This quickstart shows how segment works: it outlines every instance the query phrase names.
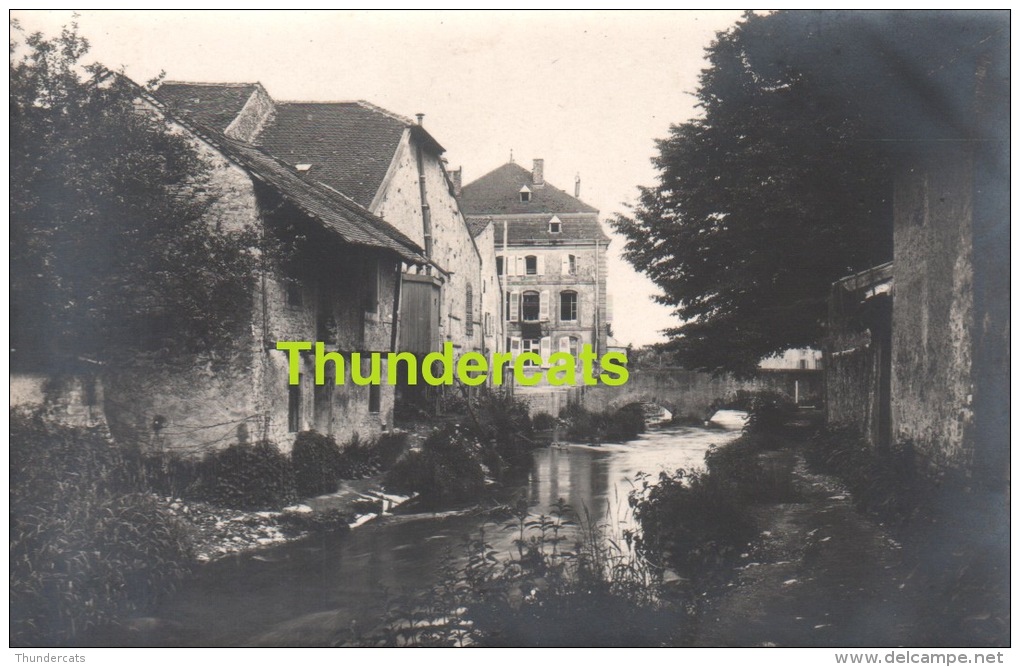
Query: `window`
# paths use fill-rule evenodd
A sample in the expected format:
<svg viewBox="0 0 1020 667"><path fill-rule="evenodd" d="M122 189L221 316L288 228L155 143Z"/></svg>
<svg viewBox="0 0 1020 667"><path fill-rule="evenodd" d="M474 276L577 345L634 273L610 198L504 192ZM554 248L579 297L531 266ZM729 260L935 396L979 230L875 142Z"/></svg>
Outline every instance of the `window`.
<svg viewBox="0 0 1020 667"><path fill-rule="evenodd" d="M802 369L807 369L808 367L808 363L806 359L803 359L799 360L799 368Z"/></svg>
<svg viewBox="0 0 1020 667"><path fill-rule="evenodd" d="M465 325L466 336L473 336L473 330L474 326L473 317L473 289L471 284L468 284L466 289L465 306L465 314L466 316Z"/></svg>
<svg viewBox="0 0 1020 667"><path fill-rule="evenodd" d="M497 255L496 260L497 275L504 275L504 260L502 255Z"/></svg>
<svg viewBox="0 0 1020 667"><path fill-rule="evenodd" d="M376 384L369 385L368 413L379 413L381 410L381 386Z"/></svg>
<svg viewBox="0 0 1020 667"><path fill-rule="evenodd" d="M301 426L301 389L300 384L288 386L288 431L293 433L299 431Z"/></svg>
<svg viewBox="0 0 1020 667"><path fill-rule="evenodd" d="M520 201L523 203L527 203L531 201L531 191L525 184L519 191Z"/></svg>
<svg viewBox="0 0 1020 667"><path fill-rule="evenodd" d="M575 321L578 319L577 306L577 293L572 291L565 291L560 294L560 321Z"/></svg>
<svg viewBox="0 0 1020 667"><path fill-rule="evenodd" d="M285 290L285 295L286 305L292 307L301 307L303 304L303 293L301 285L294 282L287 282Z"/></svg>
<svg viewBox="0 0 1020 667"><path fill-rule="evenodd" d="M568 254L561 256L561 273L564 275L576 275L576 255Z"/></svg>
<svg viewBox="0 0 1020 667"><path fill-rule="evenodd" d="M536 354L540 354L541 346L541 339L525 338L522 342L523 349L522 350L523 353L531 352ZM530 367L539 365L533 361L535 360L526 360L525 366L529 366Z"/></svg>
<svg viewBox="0 0 1020 667"><path fill-rule="evenodd" d="M521 301L521 319L524 321L538 321L540 312L540 296L538 292L531 291L523 293Z"/></svg>
<svg viewBox="0 0 1020 667"><path fill-rule="evenodd" d="M538 274L538 260L536 256L525 256L525 271L526 275L534 275Z"/></svg>
<svg viewBox="0 0 1020 667"><path fill-rule="evenodd" d="M549 222L549 232L557 234L561 232L561 222L558 217L554 216Z"/></svg>

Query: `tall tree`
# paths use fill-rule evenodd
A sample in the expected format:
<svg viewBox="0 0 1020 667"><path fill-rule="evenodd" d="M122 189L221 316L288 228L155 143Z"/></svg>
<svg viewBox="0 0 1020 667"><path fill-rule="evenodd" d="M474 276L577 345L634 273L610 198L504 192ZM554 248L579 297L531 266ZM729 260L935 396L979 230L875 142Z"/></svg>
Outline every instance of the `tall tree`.
<svg viewBox="0 0 1020 667"><path fill-rule="evenodd" d="M140 111L138 86L95 65L81 65L89 46L73 24L55 38L24 34L15 21L10 46L10 227L13 361L37 366L83 357L111 363L141 352L174 358L203 353L215 358L230 348L230 340L243 327L251 304L251 284L256 266L254 230L223 230L208 215L217 198L209 167L182 133L172 131L164 117Z"/></svg>
<svg viewBox="0 0 1020 667"><path fill-rule="evenodd" d="M632 216L618 216L611 224L627 238L625 257L663 289L658 301L673 307L682 324L666 332L681 362L690 367L715 372L751 373L762 357L794 347L817 345L823 336L829 290L835 279L892 259L890 146L904 139L932 139L951 131L956 119L954 86L975 73L958 71L960 54L1002 26L1001 16L879 12L794 12L749 14L710 45L697 96L702 116L672 127L668 137L657 142L658 185L644 188Z"/></svg>

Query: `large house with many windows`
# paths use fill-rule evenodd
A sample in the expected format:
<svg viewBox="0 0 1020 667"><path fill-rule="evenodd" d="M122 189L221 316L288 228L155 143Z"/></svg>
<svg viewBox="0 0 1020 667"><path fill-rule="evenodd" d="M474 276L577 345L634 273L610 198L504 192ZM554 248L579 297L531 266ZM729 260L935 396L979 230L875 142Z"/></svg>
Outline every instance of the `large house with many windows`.
<svg viewBox="0 0 1020 667"><path fill-rule="evenodd" d="M510 161L462 188L459 199L461 208L477 234L489 229L495 248L497 271L502 278L504 292L502 308L507 348L511 353L536 352L547 366L550 354L561 351L579 355L582 345L589 344L599 356L606 351L609 319L606 290L606 252L610 240L601 227L597 210L579 199L580 180L576 181L573 196L544 181L544 161L536 158L530 171Z"/></svg>

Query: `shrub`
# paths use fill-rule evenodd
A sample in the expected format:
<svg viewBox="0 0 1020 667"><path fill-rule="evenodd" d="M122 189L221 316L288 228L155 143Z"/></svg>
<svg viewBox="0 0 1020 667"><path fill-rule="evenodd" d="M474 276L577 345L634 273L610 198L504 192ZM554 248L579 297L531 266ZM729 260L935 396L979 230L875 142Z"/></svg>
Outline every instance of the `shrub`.
<svg viewBox="0 0 1020 667"><path fill-rule="evenodd" d="M146 488L161 495L179 498L200 498L202 491L202 466L200 461L174 452L163 452L159 453L150 453L140 457L140 464Z"/></svg>
<svg viewBox="0 0 1020 667"><path fill-rule="evenodd" d="M787 424L796 412L796 406L788 396L778 392L764 391L755 393L749 398L748 417L744 427L744 433L760 439L763 445L772 448L780 446L783 442L783 438L788 432Z"/></svg>
<svg viewBox="0 0 1020 667"><path fill-rule="evenodd" d="M532 419L534 428L537 430L550 430L555 428L557 421L553 415L543 412L539 412Z"/></svg>
<svg viewBox="0 0 1020 667"><path fill-rule="evenodd" d="M342 447L337 464L336 473L340 479L361 479L378 473L381 467L380 459L376 447L376 441L368 440L362 440L357 433Z"/></svg>
<svg viewBox="0 0 1020 667"><path fill-rule="evenodd" d="M567 425L565 437L569 440L576 442L598 443L605 442L620 442L633 439L646 430L642 406L638 403L633 403L616 410L596 412L588 410L577 404L569 406L562 411L560 417Z"/></svg>
<svg viewBox="0 0 1020 667"><path fill-rule="evenodd" d="M49 424L39 418L12 411L10 448L10 617L12 645L68 645L84 633L124 616L145 610L174 589L190 567L191 553L187 532L152 497L132 492L137 480L127 457L100 430Z"/></svg>
<svg viewBox="0 0 1020 667"><path fill-rule="evenodd" d="M374 448L379 462L380 467L384 470L391 468L406 450L407 451L409 440L408 433L403 431L391 431L381 434L377 440Z"/></svg>
<svg viewBox="0 0 1020 667"><path fill-rule="evenodd" d="M491 466L497 478L501 477L501 470L496 468L508 467L511 471L529 467L531 462L530 452L537 447L534 439L534 427L530 416L527 402L508 393L494 391L486 389L475 396L472 402L475 419L467 422L478 441L493 450L494 458L505 464Z"/></svg>
<svg viewBox="0 0 1020 667"><path fill-rule="evenodd" d="M705 457L706 467L716 483L725 487L730 495L742 503L766 503L797 502L802 499L794 484L792 470L796 459L789 452L762 451L760 438L745 435L721 447L712 447Z"/></svg>
<svg viewBox="0 0 1020 667"><path fill-rule="evenodd" d="M485 474L481 461L481 446L470 432L456 425L445 425L433 430L419 450L407 452L387 474L385 480L386 487L401 493L417 493L428 503L464 500L476 495L484 488Z"/></svg>
<svg viewBox="0 0 1020 667"><path fill-rule="evenodd" d="M332 437L313 431L307 431L297 434L291 454L297 496L303 497L315 496L335 492L338 488L339 465L341 456L340 448Z"/></svg>
<svg viewBox="0 0 1020 667"><path fill-rule="evenodd" d="M629 501L642 531L633 538L638 551L650 560L674 568L685 577L707 585L720 584L728 578L728 570L749 547L756 536L755 526L748 509L734 498L727 485L722 484L708 472L677 470L674 474L660 473L657 483L650 483L646 475L641 477L642 487L631 492Z"/></svg>
<svg viewBox="0 0 1020 667"><path fill-rule="evenodd" d="M497 553L488 542L485 530L465 541L463 558L455 560L452 554L446 560L441 581L426 592L391 602L386 624L380 636L368 638L372 645L421 646L650 646L682 642L691 624L685 609L666 602L655 569L606 534L607 527L589 519L579 527L573 510L561 500L552 509L550 515L530 515L525 504L518 507L513 520L502 528L516 532L516 554Z"/></svg>
<svg viewBox="0 0 1020 667"><path fill-rule="evenodd" d="M294 470L289 457L281 453L275 444L263 441L255 444L235 444L225 449L207 455L203 463L203 495L212 502L227 507L238 509L277 509L296 501Z"/></svg>

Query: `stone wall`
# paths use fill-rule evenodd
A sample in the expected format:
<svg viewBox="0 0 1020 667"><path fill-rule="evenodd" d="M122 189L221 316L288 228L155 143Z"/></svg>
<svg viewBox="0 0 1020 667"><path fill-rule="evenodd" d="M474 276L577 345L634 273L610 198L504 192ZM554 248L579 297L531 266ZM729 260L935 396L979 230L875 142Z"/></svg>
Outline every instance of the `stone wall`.
<svg viewBox="0 0 1020 667"><path fill-rule="evenodd" d="M502 308L503 293L501 280L496 271L496 255L494 245L494 226L490 224L474 238L481 257L481 274L482 292L480 298L476 292L475 298L479 301L479 315L483 332L483 351L487 354L505 351L505 335Z"/></svg>
<svg viewBox="0 0 1020 667"><path fill-rule="evenodd" d="M422 150L426 195L430 213L432 244L432 260L452 275L440 276L443 280L440 324L441 340L453 342L458 353L482 349L483 342L482 325L484 319L481 309L483 284L482 275L482 259L459 208L439 156L427 150ZM394 162L371 209L421 246L425 245L416 143L412 139L409 132L405 132L395 154ZM471 285L473 313L472 326L468 328L467 295Z"/></svg>
<svg viewBox="0 0 1020 667"><path fill-rule="evenodd" d="M711 407L714 402L734 397L739 389L750 391L774 388L771 378L739 380L729 376L713 376L707 373L671 368L657 369L631 369L627 383L618 387L599 385L585 387L582 396L582 404L589 410L604 410L621 407L631 402L646 401L658 404L670 410L675 417L694 417L700 419L708 419L713 411Z"/></svg>
<svg viewBox="0 0 1020 667"><path fill-rule="evenodd" d="M894 264L896 291L893 313L892 406L895 440L912 442L932 465L969 466L972 456L973 395L972 354L974 322L973 301L973 159L968 149L941 147L909 161L897 174L894 198Z"/></svg>

